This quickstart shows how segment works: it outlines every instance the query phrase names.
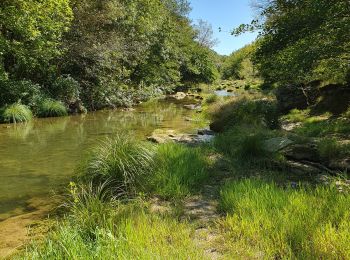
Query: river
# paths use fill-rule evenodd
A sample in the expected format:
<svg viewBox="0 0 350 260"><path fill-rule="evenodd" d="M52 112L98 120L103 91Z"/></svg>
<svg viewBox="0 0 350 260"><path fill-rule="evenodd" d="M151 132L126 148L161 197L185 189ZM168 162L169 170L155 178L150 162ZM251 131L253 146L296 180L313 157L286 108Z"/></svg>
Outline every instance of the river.
<svg viewBox="0 0 350 260"><path fill-rule="evenodd" d="M140 106L133 111L127 112L119 110L110 110L94 112L88 114L58 118L36 119L27 124L9 125L0 125L0 221L32 211L31 204L34 198L49 200L53 193L64 189L72 178L75 170L84 156L99 140L115 135L121 132L126 132L137 138L144 139L156 129L160 128L177 130L190 133L196 129L193 123L184 119L194 113L183 108L183 102L157 100Z"/></svg>

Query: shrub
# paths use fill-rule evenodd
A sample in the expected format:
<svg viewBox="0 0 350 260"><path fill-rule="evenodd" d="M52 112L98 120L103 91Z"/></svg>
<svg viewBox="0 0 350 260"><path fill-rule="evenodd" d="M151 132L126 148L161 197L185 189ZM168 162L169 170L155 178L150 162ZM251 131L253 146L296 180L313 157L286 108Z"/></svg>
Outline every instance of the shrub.
<svg viewBox="0 0 350 260"><path fill-rule="evenodd" d="M186 146L178 144L169 143L169 144L160 145L157 152L156 161L157 168L154 175L151 176L150 185L154 193L166 198L173 198L177 199L185 197L198 189L208 177L208 163L204 153L203 155L203 149L186 147Z"/></svg>
<svg viewBox="0 0 350 260"><path fill-rule="evenodd" d="M50 92L51 96L63 101L67 104L68 104L75 102L78 98L79 100L80 90L80 84L73 78L69 75L64 75L57 78L52 85L50 89Z"/></svg>
<svg viewBox="0 0 350 260"><path fill-rule="evenodd" d="M217 102L219 100L219 96L215 94L213 94L209 95L205 100L206 105L207 104L211 104Z"/></svg>
<svg viewBox="0 0 350 260"><path fill-rule="evenodd" d="M56 117L65 116L68 114L67 109L65 106L65 105L58 101L50 99L44 99L39 106L38 110L38 116L41 117Z"/></svg>
<svg viewBox="0 0 350 260"><path fill-rule="evenodd" d="M85 182L102 183L106 181L110 181L117 187L119 187L121 192L135 192L137 187L142 185L144 181L144 177L152 172L154 163L154 148L150 144L141 142L132 137L127 135L120 134L113 138L114 139L109 138L100 143L91 153L85 164L83 166L80 173L81 177Z"/></svg>
<svg viewBox="0 0 350 260"><path fill-rule="evenodd" d="M31 110L26 106L22 104L16 103L6 107L2 113L2 121L4 122L11 123L26 122L32 120L33 116Z"/></svg>
<svg viewBox="0 0 350 260"><path fill-rule="evenodd" d="M260 180L251 179L246 180L231 182L224 187L221 192L220 206L223 211L227 213L227 217L220 222L221 229L224 235L225 247L230 249L233 254L241 253L245 255L240 258L250 258L258 253L268 259L323 259L350 258L350 239L349 208L350 198L349 194L340 194L335 187L300 188L296 189L279 187L273 183L267 183Z"/></svg>
<svg viewBox="0 0 350 260"><path fill-rule="evenodd" d="M4 79L0 79L0 106L12 104L20 101L21 103L30 107L36 105L37 101L41 96L41 87L37 84L35 84L30 81L23 80L21 81L12 81Z"/></svg>
<svg viewBox="0 0 350 260"><path fill-rule="evenodd" d="M272 129L279 127L279 122L277 108L275 102L266 100L250 100L244 97L237 100L232 101L225 104L220 107L217 110L210 112L211 117L213 121L211 125L212 129L218 132L226 131L233 126L240 124L244 124L254 126L264 125Z"/></svg>

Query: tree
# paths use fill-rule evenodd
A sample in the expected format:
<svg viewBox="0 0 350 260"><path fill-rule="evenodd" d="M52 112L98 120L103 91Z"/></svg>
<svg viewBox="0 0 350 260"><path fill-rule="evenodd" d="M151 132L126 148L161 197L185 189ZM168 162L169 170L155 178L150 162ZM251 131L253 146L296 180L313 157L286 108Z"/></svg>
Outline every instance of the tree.
<svg viewBox="0 0 350 260"><path fill-rule="evenodd" d="M253 21L251 25L243 25L233 32L238 33L254 28L260 30L262 38L254 58L255 63L259 65L259 69L263 77L270 82L291 83L299 83L306 82L318 79L342 83L349 81L350 67L350 4L348 0L337 0L333 1L323 0L264 0L259 2L259 8L261 16L260 20Z"/></svg>
<svg viewBox="0 0 350 260"><path fill-rule="evenodd" d="M200 19L199 21L198 19L198 24L194 25L194 28L196 32L196 36L195 38L198 43L203 47L212 48L218 44L218 39L214 38L214 34L213 29L211 24L210 24L206 21Z"/></svg>

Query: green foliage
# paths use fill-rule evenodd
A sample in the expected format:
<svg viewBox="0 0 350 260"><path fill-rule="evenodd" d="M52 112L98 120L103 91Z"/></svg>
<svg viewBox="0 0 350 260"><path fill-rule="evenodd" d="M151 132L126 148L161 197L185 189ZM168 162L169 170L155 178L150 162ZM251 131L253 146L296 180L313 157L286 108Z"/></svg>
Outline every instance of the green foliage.
<svg viewBox="0 0 350 260"><path fill-rule="evenodd" d="M106 181L109 181L122 192L135 192L136 188L142 186L145 176L149 178L154 166L154 148L149 144L141 142L127 135L118 135L111 139L107 139L99 144L92 152L87 161L83 166L80 173L81 177L85 182L102 183Z"/></svg>
<svg viewBox="0 0 350 260"><path fill-rule="evenodd" d="M179 199L183 198L191 194L194 190L198 190L201 186L209 177L208 168L208 162L202 149L198 148L192 148L177 144L170 143L159 146L156 158L156 166L154 175L149 176L150 180L150 187L153 192L154 193L164 198Z"/></svg>
<svg viewBox="0 0 350 260"><path fill-rule="evenodd" d="M209 95L209 96L205 98L205 103L208 104L212 104L220 100L220 97L219 96L215 94L213 94Z"/></svg>
<svg viewBox="0 0 350 260"><path fill-rule="evenodd" d="M221 106L210 113L213 121L211 125L214 130L220 132L230 129L230 127L234 126L238 124L244 124L253 126L264 125L272 129L279 128L278 111L275 102L267 100L253 100L243 97L226 103Z"/></svg>
<svg viewBox="0 0 350 260"><path fill-rule="evenodd" d="M0 105L7 105L15 103L19 101L23 104L27 105L31 107L35 106L37 102L41 97L41 87L37 84L35 84L30 81L25 80L17 81L13 81L5 79L1 80L0 78Z"/></svg>
<svg viewBox="0 0 350 260"><path fill-rule="evenodd" d="M225 58L224 62L221 69L222 79L246 80L250 81L258 78L258 73L251 60L257 46L257 42L246 46L234 52L229 56Z"/></svg>
<svg viewBox="0 0 350 260"><path fill-rule="evenodd" d="M220 222L221 230L226 233L224 243L234 254L241 253L243 258L249 258L262 253L267 258L291 258L295 259L344 258L350 257L349 210L350 196L346 194L341 195L335 187L324 187L295 189L279 187L273 183L268 183L258 180L251 179L228 183L221 191L221 208L228 216Z"/></svg>
<svg viewBox="0 0 350 260"><path fill-rule="evenodd" d="M2 121L8 123L12 123L27 122L31 120L33 116L31 110L26 106L22 104L18 103L9 106L5 108L0 117Z"/></svg>
<svg viewBox="0 0 350 260"><path fill-rule="evenodd" d="M266 80L271 82L290 83L301 83L319 79L323 80L343 83L349 80L349 58L348 54L350 50L349 40L350 22L348 1L344 0L328 1L329 0L281 1L274 0L272 1L258 1L261 8L261 23L254 20L252 26L262 29L262 36L256 53L254 59L259 66L259 71ZM243 26L239 29L250 29ZM235 31L240 33L242 30Z"/></svg>
<svg viewBox="0 0 350 260"><path fill-rule="evenodd" d="M3 0L0 5L0 17L2 32L0 36L0 73L7 75L10 79L21 80L25 78L37 81L41 81L46 78L56 68L51 62L62 54L61 43L61 38L64 32L68 30L72 16L72 11L67 0L54 0L40 1L30 0L26 1L20 0Z"/></svg>
<svg viewBox="0 0 350 260"><path fill-rule="evenodd" d="M54 100L50 99L44 99L40 104L38 108L38 113L37 113L39 117L58 117L65 116L68 114L67 109L64 104L59 101Z"/></svg>
<svg viewBox="0 0 350 260"><path fill-rule="evenodd" d="M64 75L66 76L61 76L57 78L56 79L52 85L50 89L50 96L54 97L59 100L63 101L64 103L68 104L72 103L78 99L79 99L80 89L80 84L74 79L69 75Z"/></svg>

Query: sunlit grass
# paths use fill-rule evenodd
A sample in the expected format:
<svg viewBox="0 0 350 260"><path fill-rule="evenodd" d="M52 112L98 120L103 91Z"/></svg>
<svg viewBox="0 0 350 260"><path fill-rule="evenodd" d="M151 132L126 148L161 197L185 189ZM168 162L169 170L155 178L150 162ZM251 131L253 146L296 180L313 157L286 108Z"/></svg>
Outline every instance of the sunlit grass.
<svg viewBox="0 0 350 260"><path fill-rule="evenodd" d="M220 228L224 235L223 249L230 253L241 254L242 257L248 257L258 256L268 259L348 259L350 255L350 226L349 222L350 212L349 208L350 198L349 194L341 194L333 187L302 188L296 189L279 187L275 184L252 179L248 180L235 181L228 184L222 189L220 203L222 211L227 213L227 217L220 222Z"/></svg>
<svg viewBox="0 0 350 260"><path fill-rule="evenodd" d="M193 148L182 145L169 143L161 146L158 148L156 160L156 167L154 175L150 177L150 185L152 193L167 198L178 199L189 195L200 188L203 183L209 178L209 164L203 149L199 148Z"/></svg>
<svg viewBox="0 0 350 260"><path fill-rule="evenodd" d="M46 99L40 104L38 114L39 117L59 117L68 115L68 113L67 109L64 104L58 101L50 99Z"/></svg>
<svg viewBox="0 0 350 260"><path fill-rule="evenodd" d="M120 134L112 138L108 138L100 143L97 147L93 149L86 162L80 169L80 176L85 182L102 183L106 181L112 182L113 186L121 188L123 192L136 192L137 187L142 186L145 178L149 178L151 177L146 175L152 175L154 167L154 157L155 149L151 144L139 141L131 136L123 134Z"/></svg>
<svg viewBox="0 0 350 260"><path fill-rule="evenodd" d="M3 122L12 123L28 122L28 121L32 120L33 116L33 115L30 109L26 106L22 104L18 103L9 106L5 108L0 117Z"/></svg>
<svg viewBox="0 0 350 260"><path fill-rule="evenodd" d="M205 259L203 252L195 246L192 236L194 231L192 227L185 222L181 223L176 220L166 216L153 215L149 213L143 202L139 201L129 202L127 205L117 201L109 201L101 200L98 195L88 193L91 198L85 197L83 201L75 200L72 212L56 225L54 229L42 243L35 242L28 246L25 252L17 258L22 259L133 259Z"/></svg>

